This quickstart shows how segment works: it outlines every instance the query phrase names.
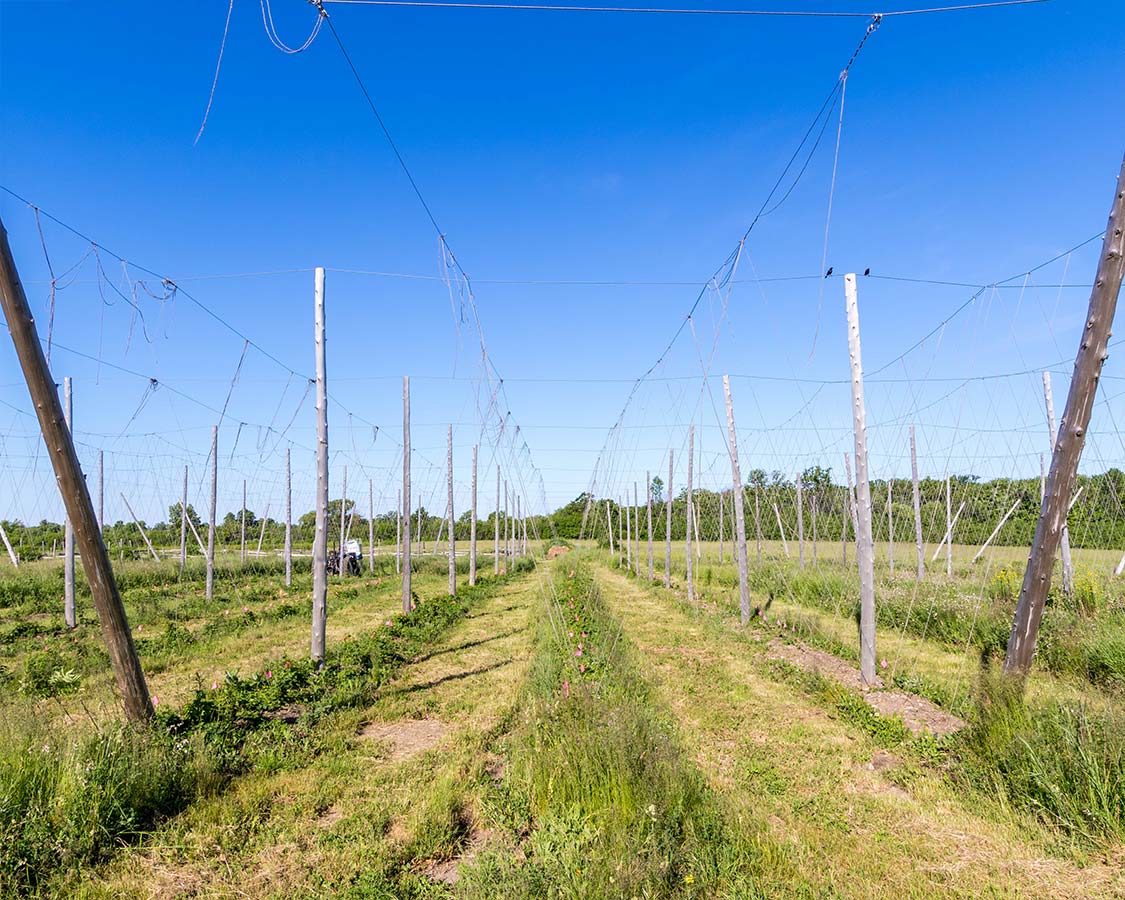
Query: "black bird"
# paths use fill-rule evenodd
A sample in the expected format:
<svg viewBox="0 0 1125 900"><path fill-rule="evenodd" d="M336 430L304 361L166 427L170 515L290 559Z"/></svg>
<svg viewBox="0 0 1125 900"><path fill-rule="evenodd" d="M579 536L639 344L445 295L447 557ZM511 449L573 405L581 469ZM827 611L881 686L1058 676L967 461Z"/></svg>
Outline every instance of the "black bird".
<svg viewBox="0 0 1125 900"><path fill-rule="evenodd" d="M870 267L867 267L864 272L864 276L869 276L871 271Z"/></svg>
<svg viewBox="0 0 1125 900"><path fill-rule="evenodd" d="M833 271L833 267L830 266L826 272L824 276L825 279L832 275Z"/></svg>

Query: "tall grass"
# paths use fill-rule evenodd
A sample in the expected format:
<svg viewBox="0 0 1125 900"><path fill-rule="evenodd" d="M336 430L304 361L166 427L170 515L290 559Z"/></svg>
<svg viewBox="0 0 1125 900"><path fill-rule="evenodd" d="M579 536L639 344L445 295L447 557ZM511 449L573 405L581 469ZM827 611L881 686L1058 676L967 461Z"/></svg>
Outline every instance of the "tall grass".
<svg viewBox="0 0 1125 900"><path fill-rule="evenodd" d="M1015 808L1033 814L1066 835L1087 844L1118 843L1125 839L1125 717L1116 709L1096 712L1084 707L1058 703L1037 709L1027 706L1017 684L995 673L984 676L976 716L963 737L959 777Z"/></svg>
<svg viewBox="0 0 1125 900"><path fill-rule="evenodd" d="M760 897L766 892L759 882L769 850L743 823L733 822L678 743L673 717L664 712L633 664L630 645L607 610L588 571L568 560L558 565L550 607L540 619L524 704L524 721L511 740L511 773L496 804L515 835L522 835L527 859L520 863L508 855L487 855L463 877L463 895L474 898ZM774 853L769 860L772 878L781 870L799 891L801 879Z"/></svg>

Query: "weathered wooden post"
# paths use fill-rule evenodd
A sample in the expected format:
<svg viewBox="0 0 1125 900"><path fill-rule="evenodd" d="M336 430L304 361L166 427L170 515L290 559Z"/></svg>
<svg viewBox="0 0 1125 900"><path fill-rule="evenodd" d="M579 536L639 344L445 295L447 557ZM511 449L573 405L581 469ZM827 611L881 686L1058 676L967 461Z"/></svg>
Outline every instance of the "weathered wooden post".
<svg viewBox="0 0 1125 900"><path fill-rule="evenodd" d="M447 497L448 519L448 592L450 596L456 596L455 521L453 483L453 437L452 426L450 423L447 434Z"/></svg>
<svg viewBox="0 0 1125 900"><path fill-rule="evenodd" d="M317 476L315 499L315 524L312 566L312 616L310 649L311 659L319 666L323 665L326 651L327 589L327 567L329 496L328 442L326 360L325 269L317 266L314 273L314 345L315 357L317 444L316 448Z"/></svg>
<svg viewBox="0 0 1125 900"><path fill-rule="evenodd" d="M772 505L775 516L776 522L779 528L780 538L783 545L784 554L787 559L791 558L789 549L782 521L777 503L773 500Z"/></svg>
<svg viewBox="0 0 1125 900"><path fill-rule="evenodd" d="M614 553L613 531L612 526L613 525L610 500L605 500L605 505L607 520L607 532L611 558Z"/></svg>
<svg viewBox="0 0 1125 900"><path fill-rule="evenodd" d="M292 496L291 473L291 448L286 447L286 516L284 546L285 580L286 587L290 587L292 583Z"/></svg>
<svg viewBox="0 0 1125 900"><path fill-rule="evenodd" d="M135 720L147 720L153 715L153 707L122 602L87 487L36 330L34 321L10 251L6 231L0 221L0 301L28 388L67 513L74 527L76 541L113 667L117 686L122 696L126 717Z"/></svg>
<svg viewBox="0 0 1125 900"><path fill-rule="evenodd" d="M694 599L692 547L693 517L693 471L694 449L694 423L689 428L689 441L687 475L685 520L686 528L685 542L686 554L686 577L687 599L691 603Z"/></svg>
<svg viewBox="0 0 1125 900"><path fill-rule="evenodd" d="M744 499L731 392L728 375L724 375L723 379L729 442L728 448L731 465L735 519L734 553L739 575L740 609L741 623L747 625L751 614L748 581L748 566L745 527Z"/></svg>
<svg viewBox="0 0 1125 900"><path fill-rule="evenodd" d="M654 576L653 537L652 502L652 489L651 472L646 471L646 499L647 521L647 548L648 578L650 585L653 580Z"/></svg>
<svg viewBox="0 0 1125 900"><path fill-rule="evenodd" d="M1046 489L1008 645L1004 669L1009 674L1024 676L1030 668L1050 582L1055 553L1059 543L1090 419L1103 364L1108 354L1107 347L1125 266L1125 165L1123 161L1105 236L1066 404L1054 448Z"/></svg>
<svg viewBox="0 0 1125 900"><path fill-rule="evenodd" d="M180 554L179 563L181 578L184 572L186 564L187 546L186 538L187 536L187 518L188 476L188 467L184 466L183 486L181 502L180 541Z"/></svg>
<svg viewBox="0 0 1125 900"><path fill-rule="evenodd" d="M861 676L868 686L876 682L874 572L874 552L872 528L872 509L867 458L865 414L859 321L855 274L845 274L846 307L848 326L853 404L853 426L855 441L856 483L857 551L861 588L860 641Z"/></svg>
<svg viewBox="0 0 1125 900"><path fill-rule="evenodd" d="M796 498L797 514L799 557L799 568L803 570L805 563L804 528L803 507L802 474L799 471L796 476Z"/></svg>
<svg viewBox="0 0 1125 900"><path fill-rule="evenodd" d="M670 588L673 510L673 450L669 448L668 479L665 496L666 528L664 588Z"/></svg>
<svg viewBox="0 0 1125 900"><path fill-rule="evenodd" d="M2 522L0 522L0 539L2 541L14 568L19 568L19 562L18 557L3 526Z"/></svg>
<svg viewBox="0 0 1125 900"><path fill-rule="evenodd" d="M75 628L77 624L75 588L75 536L71 517L67 514L64 521L64 619L67 628ZM64 422L68 433L73 441L72 379L67 375L64 379Z"/></svg>
<svg viewBox="0 0 1125 900"><path fill-rule="evenodd" d="M212 442L211 453L212 463L209 517L209 525L207 547L206 582L205 595L207 600L213 599L215 558L215 541L217 510L218 442L218 426L212 426Z"/></svg>
<svg viewBox="0 0 1125 900"><path fill-rule="evenodd" d="M1061 534L1061 555L1064 593L1069 597L1073 590L1073 570L1069 537L1069 531L1066 519L1064 516ZM1057 433L1051 386L1051 379L1049 370L1042 373L1048 427L1051 445L1053 451L1057 440Z"/></svg>
<svg viewBox="0 0 1125 900"><path fill-rule="evenodd" d="M912 423L909 428L912 472L912 494L917 554L917 568L916 577L919 581L923 579L925 575L920 493L915 432L915 427Z"/></svg>
<svg viewBox="0 0 1125 900"><path fill-rule="evenodd" d="M469 585L473 587L476 583L477 565L477 527L478 505L478 488L477 484L478 466L478 445L474 445L472 452L471 497L470 542Z"/></svg>
<svg viewBox="0 0 1125 900"><path fill-rule="evenodd" d="M976 563L1000 531L1003 526L1010 516L1015 512L1016 508L1020 505L1021 499L1017 498L1015 502L1004 515L988 538L981 547L973 558L972 562Z"/></svg>
<svg viewBox="0 0 1125 900"><path fill-rule="evenodd" d="M410 409L409 376L403 377L403 465L402 508L402 607L404 614L413 611L413 602L411 588L411 516L410 511L411 497L410 464L411 453L410 446Z"/></svg>
<svg viewBox="0 0 1125 900"><path fill-rule="evenodd" d="M257 542L256 554L260 559L262 552L262 548L264 539L264 535L268 521L268 516L270 509L270 504L267 503L265 512L260 523L260 530L258 544Z"/></svg>

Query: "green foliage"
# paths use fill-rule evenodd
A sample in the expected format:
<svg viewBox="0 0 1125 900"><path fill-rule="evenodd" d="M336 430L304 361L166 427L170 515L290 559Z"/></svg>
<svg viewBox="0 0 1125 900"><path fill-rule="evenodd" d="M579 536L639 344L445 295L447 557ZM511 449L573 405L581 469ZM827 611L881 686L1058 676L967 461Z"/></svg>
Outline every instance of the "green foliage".
<svg viewBox="0 0 1125 900"><path fill-rule="evenodd" d="M985 676L974 721L962 738L960 765L957 774L964 781L989 795L998 795L1014 807L1032 814L1079 841L1096 844L1120 842L1125 836L1125 721L1117 711L1098 711L1062 703L1036 709L1025 704L1018 684L999 675Z"/></svg>
<svg viewBox="0 0 1125 900"><path fill-rule="evenodd" d="M77 689L81 677L72 669L67 668L64 660L57 650L46 649L28 655L25 660L19 689L27 695L39 697L52 697Z"/></svg>

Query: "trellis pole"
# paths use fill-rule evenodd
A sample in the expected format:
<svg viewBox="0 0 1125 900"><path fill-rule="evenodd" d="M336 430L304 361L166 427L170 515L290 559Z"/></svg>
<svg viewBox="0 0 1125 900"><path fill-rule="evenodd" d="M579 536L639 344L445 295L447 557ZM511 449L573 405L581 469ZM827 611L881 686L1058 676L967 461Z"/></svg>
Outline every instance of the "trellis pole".
<svg viewBox="0 0 1125 900"><path fill-rule="evenodd" d="M503 554L504 558L503 567L503 574L507 575L509 567L510 541L509 497L508 481L505 478L504 485L504 502L503 515L504 519L503 536Z"/></svg>
<svg viewBox="0 0 1125 900"><path fill-rule="evenodd" d="M650 585L653 580L654 576L653 535L652 500L652 489L651 472L646 470L646 499L647 521L647 550L648 578Z"/></svg>
<svg viewBox="0 0 1125 900"><path fill-rule="evenodd" d="M845 274L846 309L847 313L853 402L853 426L855 442L856 483L857 549L861 590L860 647L861 676L867 685L874 685L876 678L875 633L874 557L872 526L872 508L867 457L865 413L859 320L855 274Z"/></svg>
<svg viewBox="0 0 1125 900"><path fill-rule="evenodd" d="M452 426L450 423L447 434L447 497L448 519L448 592L450 596L456 596L456 570L454 525L455 521L453 485L453 435Z"/></svg>
<svg viewBox="0 0 1125 900"><path fill-rule="evenodd" d="M187 547L187 512L186 512L188 492L188 467L184 466L183 486L181 502L180 543L180 555L179 564L181 577L182 576L186 565Z"/></svg>
<svg viewBox="0 0 1125 900"><path fill-rule="evenodd" d="M693 516L693 470L694 448L694 423L689 428L689 439L685 520L686 575L687 600L692 603L694 596L692 546Z"/></svg>
<svg viewBox="0 0 1125 900"><path fill-rule="evenodd" d="M624 515L625 529L625 546L626 554L625 559L627 571L632 569L632 547L631 524L631 511L628 504L627 489L626 490L626 496L623 505L625 516Z"/></svg>
<svg viewBox="0 0 1125 900"><path fill-rule="evenodd" d="M805 565L804 529L803 506L802 475L799 471L796 476L796 497L797 515L799 558L799 568L803 569Z"/></svg>
<svg viewBox="0 0 1125 900"><path fill-rule="evenodd" d="M161 561L141 523L137 517L124 494L122 492L121 497L128 511L144 541L148 550L156 562Z"/></svg>
<svg viewBox="0 0 1125 900"><path fill-rule="evenodd" d="M779 529L780 537L785 555L787 559L791 558L790 553L779 510L776 501L771 501L773 510L775 513L775 518Z"/></svg>
<svg viewBox="0 0 1125 900"><path fill-rule="evenodd" d="M611 507L610 501L608 499L605 501L605 505L607 520L607 532L611 557L614 555L614 549Z"/></svg>
<svg viewBox="0 0 1125 900"><path fill-rule="evenodd" d="M931 563L935 562L942 550L947 544L947 542L951 542L951 537L961 513L965 508L966 504L964 500L960 505L957 512L953 515L951 520L948 524L943 536L930 560Z"/></svg>
<svg viewBox="0 0 1125 900"><path fill-rule="evenodd" d="M6 231L0 221L0 302L31 397L67 514L74 525L76 541L113 666L117 687L121 694L127 718L146 721L153 715L153 708L142 668L133 643L131 632L88 490L69 431L64 421L58 395L46 361L29 305L12 258Z"/></svg>
<svg viewBox="0 0 1125 900"><path fill-rule="evenodd" d="M973 558L972 563L976 563L1000 531L1004 524L1020 504L1022 498L1017 498L1015 502L1011 507L1004 515L988 538L981 547Z"/></svg>
<svg viewBox="0 0 1125 900"><path fill-rule="evenodd" d="M916 577L919 581L923 579L925 572L920 492L915 432L915 427L912 423L909 428L912 475L912 494L917 554L917 568Z"/></svg>
<svg viewBox="0 0 1125 900"><path fill-rule="evenodd" d="M946 476L946 504L947 524L946 547L947 578L952 578L952 545L953 523L951 516L952 507L951 496L951 480L949 475Z"/></svg>
<svg viewBox="0 0 1125 900"><path fill-rule="evenodd" d="M14 568L19 568L19 560L11 544L8 536L5 530L4 530L2 522L0 522L0 539L2 539L3 543Z"/></svg>
<svg viewBox="0 0 1125 900"><path fill-rule="evenodd" d="M893 576L895 567L894 558L894 536L893 515L892 502L893 504L892 479L887 479L887 512L889 548L888 546L889 568L891 576Z"/></svg>
<svg viewBox="0 0 1125 900"><path fill-rule="evenodd" d="M724 375L723 379L729 442L728 447L731 469L735 516L734 553L739 575L740 613L742 625L748 624L751 614L748 581L748 566L745 527L744 499L731 392L728 375Z"/></svg>
<svg viewBox="0 0 1125 900"><path fill-rule="evenodd" d="M413 602L411 590L411 539L410 492L411 487L410 472L411 451L410 446L410 409L409 376L404 376L403 381L403 474L402 497L402 568L402 607L404 614L413 611Z"/></svg>
<svg viewBox="0 0 1125 900"><path fill-rule="evenodd" d="M473 587L476 583L477 567L477 526L478 504L478 486L477 482L478 470L478 445L474 445L472 451L471 496L470 545L469 580L469 585Z"/></svg>
<svg viewBox="0 0 1125 900"><path fill-rule="evenodd" d="M1061 554L1064 592L1067 596L1071 595L1073 588L1073 570L1068 526L1065 516L1062 523L1061 540ZM1057 432L1053 402L1050 372L1046 370L1042 373L1047 419L1051 445L1053 451L1057 440Z"/></svg>
<svg viewBox="0 0 1125 900"><path fill-rule="evenodd" d="M618 543L617 547L618 563L619 568L623 565L624 561L625 545L624 537L625 519L625 514L624 505L619 497L618 500Z"/></svg>
<svg viewBox="0 0 1125 900"><path fill-rule="evenodd" d="M672 495L673 473L673 450L669 448L668 479L665 496L666 530L664 587L670 589L671 577L671 556L673 512Z"/></svg>
<svg viewBox="0 0 1125 900"><path fill-rule="evenodd" d="M207 600L213 600L215 555L215 539L217 510L218 450L218 426L212 426L212 445L211 450L212 464L210 492L209 523L207 546L206 577L205 595Z"/></svg>
<svg viewBox="0 0 1125 900"><path fill-rule="evenodd" d="M328 581L326 563L328 546L329 482L328 408L326 374L325 307L325 269L317 266L314 273L314 340L316 391L316 418L317 440L316 452L317 474L315 497L315 523L312 566L312 613L310 647L310 657L319 668L323 664L326 652L327 588Z"/></svg>
<svg viewBox="0 0 1125 900"><path fill-rule="evenodd" d="M284 548L285 572L285 587L290 587L292 583L292 491L291 468L291 448L286 447L286 514Z"/></svg>
<svg viewBox="0 0 1125 900"><path fill-rule="evenodd" d="M1108 354L1108 342L1125 265L1125 164L1124 160L1117 184L1086 318L1086 325L1080 342L1067 400L1053 450L1050 472L1008 645L1004 669L1009 674L1025 675L1030 667L1050 583L1055 553L1066 521L1067 505L1072 492L1104 361Z"/></svg>
<svg viewBox="0 0 1125 900"><path fill-rule="evenodd" d="M500 537L501 481L500 467L497 465L496 490L496 501L494 527L494 575L499 575L500 569ZM612 534L610 540L612 554Z"/></svg>
<svg viewBox="0 0 1125 900"><path fill-rule="evenodd" d="M77 625L75 587L75 539L74 528L68 513L65 518L64 531L64 616L66 627L74 629ZM69 435L73 435L72 382L71 376L65 376L64 381L64 422Z"/></svg>

